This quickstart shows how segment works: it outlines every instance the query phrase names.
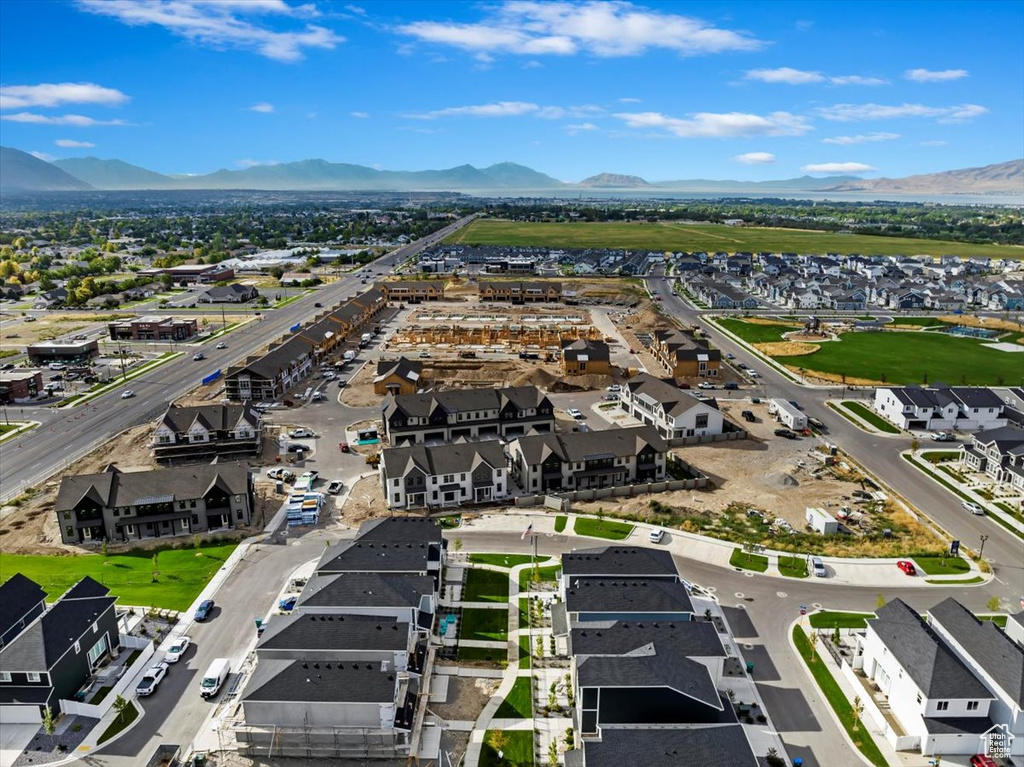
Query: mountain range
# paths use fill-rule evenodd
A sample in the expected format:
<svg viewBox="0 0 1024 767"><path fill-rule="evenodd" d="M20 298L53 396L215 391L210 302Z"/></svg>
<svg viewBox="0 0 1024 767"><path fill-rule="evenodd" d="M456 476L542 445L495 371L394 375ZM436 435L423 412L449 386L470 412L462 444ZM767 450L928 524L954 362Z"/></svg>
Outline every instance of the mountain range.
<svg viewBox="0 0 1024 767"><path fill-rule="evenodd" d="M591 189L658 192L663 191L726 193L741 195L745 193L856 192L943 194L1002 194L1024 196L1024 160L897 179L863 179L851 176L810 177L760 182L696 179L650 182L638 176L604 172L575 183L567 183L517 163L503 162L480 169L468 164L440 170L386 171L364 166L313 159L233 170L223 169L205 175L164 175L117 159L71 158L48 162L15 148L0 147L0 194L96 190L226 190L305 191L451 191L495 194L549 191L580 192Z"/></svg>

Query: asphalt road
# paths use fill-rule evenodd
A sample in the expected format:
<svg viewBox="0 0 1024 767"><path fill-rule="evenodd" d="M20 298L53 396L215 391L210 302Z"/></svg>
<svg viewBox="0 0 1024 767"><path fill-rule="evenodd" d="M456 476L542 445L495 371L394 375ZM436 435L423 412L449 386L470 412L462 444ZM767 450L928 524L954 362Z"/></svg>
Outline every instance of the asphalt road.
<svg viewBox="0 0 1024 767"><path fill-rule="evenodd" d="M911 437L884 437L863 431L826 406L826 400L847 397L842 387L807 387L795 383L753 355L743 346L702 320L702 312L694 309L680 297L671 295L671 280L661 279L659 266L646 281L651 292L660 298L664 309L685 324L699 324L718 348L755 368L760 375L757 394L797 401L807 414L821 420L828 428L826 438L858 460L865 468L931 518L965 546L978 550L981 535L990 536L984 546L984 555L993 568L996 578L987 596L999 596L1003 609L1017 610L1024 591L1024 542L997 523L986 518L972 515L962 509L959 498L910 467L900 456L900 452L910 447Z"/></svg>
<svg viewBox="0 0 1024 767"><path fill-rule="evenodd" d="M86 452L127 428L153 420L165 410L169 402L198 385L203 377L257 352L269 342L283 335L294 324L308 320L316 313L315 302L330 306L349 298L372 284L372 278L362 285L363 273L370 271L381 274L468 223L473 217L466 217L431 235L396 250L283 308L263 312L259 322L252 322L224 337L227 349L203 349L208 359L195 363L190 353L126 384L137 393L134 399L120 400L122 388L118 388L86 405L56 412L41 427L0 445L0 503L16 496L25 488L38 484Z"/></svg>

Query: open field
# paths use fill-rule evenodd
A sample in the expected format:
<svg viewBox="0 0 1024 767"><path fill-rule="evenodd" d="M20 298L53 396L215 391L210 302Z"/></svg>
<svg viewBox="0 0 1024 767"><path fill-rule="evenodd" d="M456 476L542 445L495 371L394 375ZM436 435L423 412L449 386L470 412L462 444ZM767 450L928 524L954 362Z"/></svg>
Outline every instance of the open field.
<svg viewBox="0 0 1024 767"><path fill-rule="evenodd" d="M135 314L113 314L109 312L49 312L31 323L22 323L8 326L0 336L0 348L13 351L21 352L26 345L40 342L51 341L61 336L77 332L96 324L131 318Z"/></svg>
<svg viewBox="0 0 1024 767"><path fill-rule="evenodd" d="M87 575L107 586L123 605L149 606L179 610L186 610L208 581L222 566L237 544L209 544L198 550L187 548L160 551L154 564L154 550L144 550L104 557L100 554L77 556L43 556L4 554L0 562L0 582L16 573L20 573L40 584L50 599L54 599Z"/></svg>
<svg viewBox="0 0 1024 767"><path fill-rule="evenodd" d="M770 323L763 320L759 322L749 322L739 319L723 317L714 321L750 344L772 343L780 343L784 341L783 335L796 329L794 325Z"/></svg>
<svg viewBox="0 0 1024 767"><path fill-rule="evenodd" d="M688 251L760 251L810 253L832 252L891 255L948 254L1002 258L1024 258L1024 247L1004 245L976 245L946 241L823 232L805 230L741 227L712 224L691 225L671 222L652 223L544 223L514 222L491 219L477 219L448 238L448 242L471 244L517 245L587 248L621 248L637 250Z"/></svg>

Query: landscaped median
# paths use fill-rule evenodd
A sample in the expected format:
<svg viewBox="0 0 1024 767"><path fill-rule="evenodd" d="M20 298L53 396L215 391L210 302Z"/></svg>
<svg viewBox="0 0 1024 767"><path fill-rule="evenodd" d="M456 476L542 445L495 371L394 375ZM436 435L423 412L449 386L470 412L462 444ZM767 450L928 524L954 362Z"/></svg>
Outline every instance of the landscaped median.
<svg viewBox="0 0 1024 767"><path fill-rule="evenodd" d="M29 422L17 422L0 424L0 442L4 442L39 426L39 422L31 421Z"/></svg>
<svg viewBox="0 0 1024 767"><path fill-rule="evenodd" d="M768 557L747 552L740 549L735 549L730 557L730 564L737 568L762 573L767 571L769 562Z"/></svg>
<svg viewBox="0 0 1024 767"><path fill-rule="evenodd" d="M576 517L573 530L576 534L618 541L626 539L631 534L635 527L634 525L603 518Z"/></svg>

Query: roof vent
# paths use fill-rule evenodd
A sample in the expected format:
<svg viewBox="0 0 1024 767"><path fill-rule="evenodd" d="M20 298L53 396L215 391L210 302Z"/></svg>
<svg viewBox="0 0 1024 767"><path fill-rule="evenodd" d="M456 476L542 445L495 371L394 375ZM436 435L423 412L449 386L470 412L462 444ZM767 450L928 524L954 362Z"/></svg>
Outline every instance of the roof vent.
<svg viewBox="0 0 1024 767"><path fill-rule="evenodd" d="M303 663L301 668L308 669L309 667L307 663Z"/></svg>

